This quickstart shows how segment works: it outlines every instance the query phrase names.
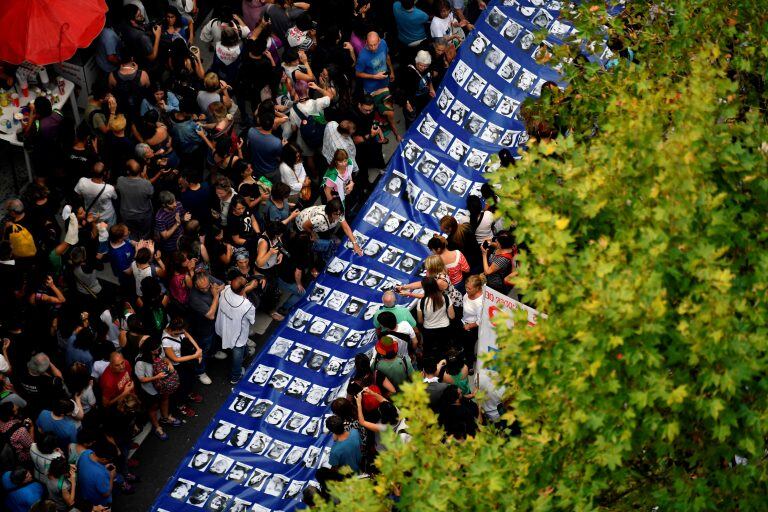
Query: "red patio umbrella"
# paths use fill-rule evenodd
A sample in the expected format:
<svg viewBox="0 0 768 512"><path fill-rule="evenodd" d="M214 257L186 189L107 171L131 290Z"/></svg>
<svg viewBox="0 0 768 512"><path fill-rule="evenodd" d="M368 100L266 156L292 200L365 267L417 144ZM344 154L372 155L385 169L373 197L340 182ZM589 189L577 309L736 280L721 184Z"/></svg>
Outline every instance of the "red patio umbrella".
<svg viewBox="0 0 768 512"><path fill-rule="evenodd" d="M0 60L16 64L26 61L41 65L65 61L73 55L77 49L88 46L100 33L104 25L107 6L104 0L0 0Z"/></svg>

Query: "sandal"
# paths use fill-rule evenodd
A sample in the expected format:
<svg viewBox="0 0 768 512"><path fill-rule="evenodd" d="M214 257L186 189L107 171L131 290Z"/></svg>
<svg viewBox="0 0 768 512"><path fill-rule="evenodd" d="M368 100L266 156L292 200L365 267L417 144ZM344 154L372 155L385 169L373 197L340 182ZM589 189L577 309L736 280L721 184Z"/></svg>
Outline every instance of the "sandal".
<svg viewBox="0 0 768 512"><path fill-rule="evenodd" d="M285 319L284 315L282 315L276 311L275 311L270 314L270 315L272 319L279 322L284 320Z"/></svg>
<svg viewBox="0 0 768 512"><path fill-rule="evenodd" d="M158 428L154 430L154 432L155 436L159 438L162 442L168 440L169 436L161 429L163 428Z"/></svg>

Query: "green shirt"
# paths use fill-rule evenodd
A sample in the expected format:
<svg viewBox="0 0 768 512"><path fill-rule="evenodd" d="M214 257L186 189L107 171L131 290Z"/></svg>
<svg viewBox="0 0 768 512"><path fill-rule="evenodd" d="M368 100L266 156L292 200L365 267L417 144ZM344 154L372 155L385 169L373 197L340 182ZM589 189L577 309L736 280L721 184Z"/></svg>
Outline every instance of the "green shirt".
<svg viewBox="0 0 768 512"><path fill-rule="evenodd" d="M412 328L416 327L417 323L410 310L400 305L396 305L392 307L388 307L384 306L379 309L373 321L375 328L381 328L377 317L383 312L390 312L394 314L397 320L397 323L404 321L408 323Z"/></svg>
<svg viewBox="0 0 768 512"><path fill-rule="evenodd" d="M378 363L374 363L377 370L381 371L390 381L394 385L398 387L404 382L408 380L410 375L414 372L414 369L409 358L400 356L396 356L393 360L378 359Z"/></svg>

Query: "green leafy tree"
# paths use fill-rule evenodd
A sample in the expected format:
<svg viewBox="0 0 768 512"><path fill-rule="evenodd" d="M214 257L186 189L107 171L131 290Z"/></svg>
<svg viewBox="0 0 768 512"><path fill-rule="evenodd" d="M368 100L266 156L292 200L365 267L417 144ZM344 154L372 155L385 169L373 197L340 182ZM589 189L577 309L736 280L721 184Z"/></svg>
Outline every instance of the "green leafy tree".
<svg viewBox="0 0 768 512"><path fill-rule="evenodd" d="M370 480L349 480L332 487L339 504L318 505L319 510L391 510L395 497L403 511L570 510L765 510L767 506L766 436L768 432L768 305L768 230L768 138L765 85L768 51L768 10L757 1L666 2L666 10L646 3L630 4L623 15L610 20L601 4L585 5L571 14L585 40L607 35L616 49L632 48L636 62L623 60L609 72L577 60L565 70L571 85L565 92L549 94L526 109L526 120L537 139L516 166L498 171L490 178L501 186L501 214L514 221L516 237L524 247L517 284L527 301L550 316L533 329L518 321L514 328L499 327L498 351L487 363L496 369L510 396L508 420L518 419L524 434L512 438L488 425L466 443L443 438L419 382L406 387L397 402L408 419L413 441L405 445L386 435L388 449L378 458L379 476ZM558 49L556 58L573 56L578 42Z"/></svg>

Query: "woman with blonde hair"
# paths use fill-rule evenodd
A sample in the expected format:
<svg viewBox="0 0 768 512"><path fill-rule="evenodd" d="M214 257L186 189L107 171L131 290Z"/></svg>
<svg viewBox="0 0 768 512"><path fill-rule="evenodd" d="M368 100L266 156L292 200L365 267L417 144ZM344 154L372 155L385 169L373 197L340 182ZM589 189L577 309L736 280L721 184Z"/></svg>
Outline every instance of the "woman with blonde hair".
<svg viewBox="0 0 768 512"><path fill-rule="evenodd" d="M463 298L462 321L463 330L462 343L463 354L465 363L469 369L470 374L474 373L474 366L476 358L475 344L478 338L479 323L482 312L482 300L483 290L486 280L483 274L469 276L466 281L466 292Z"/></svg>
<svg viewBox="0 0 768 512"><path fill-rule="evenodd" d="M465 257L461 251L448 249L448 244L447 239L439 235L435 235L429 241L427 245L430 250L441 259L445 266L446 271L451 283L461 292L463 288L464 275L470 271L469 265Z"/></svg>
<svg viewBox="0 0 768 512"><path fill-rule="evenodd" d="M454 288L448 275L446 267L443 261L439 255L434 254L427 257L424 261L424 266L427 277L434 278L440 291L446 294L454 308L461 308L462 304L462 296L460 292ZM412 290L422 289L423 280L396 287L396 290L399 294L410 297L421 298L424 294L416 294ZM456 315L460 317L460 310Z"/></svg>

